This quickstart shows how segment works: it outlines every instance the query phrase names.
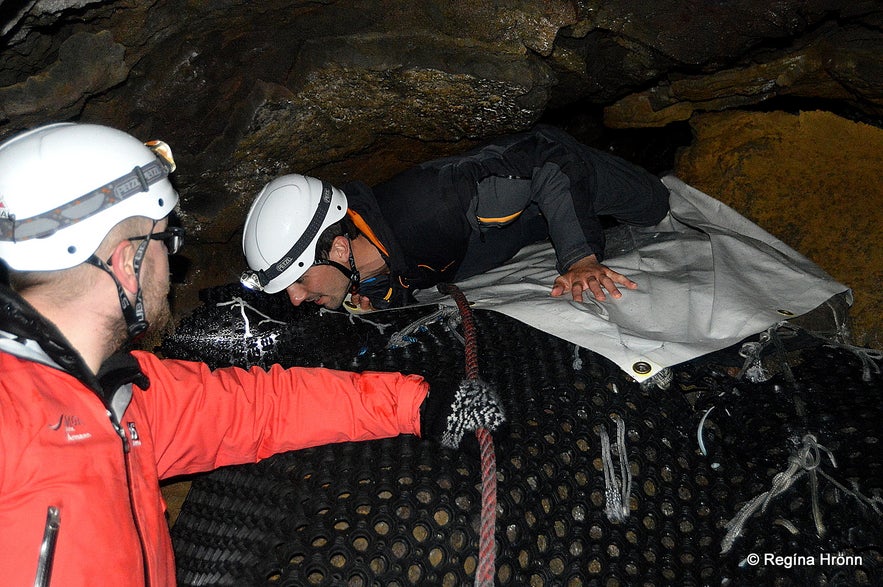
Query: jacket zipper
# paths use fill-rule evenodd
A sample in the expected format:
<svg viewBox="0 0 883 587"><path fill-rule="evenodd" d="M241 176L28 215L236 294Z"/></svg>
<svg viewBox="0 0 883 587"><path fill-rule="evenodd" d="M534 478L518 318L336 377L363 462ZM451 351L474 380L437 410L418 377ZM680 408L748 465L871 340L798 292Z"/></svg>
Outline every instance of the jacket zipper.
<svg viewBox="0 0 883 587"><path fill-rule="evenodd" d="M142 564L144 571L143 583L145 587L150 587L149 568L145 540L141 525L138 519L133 486L130 453L130 445L124 429L110 410L108 410L107 414L115 430L120 437L122 441L124 464L126 475L126 481L129 497L130 511L141 546Z"/></svg>
<svg viewBox="0 0 883 587"><path fill-rule="evenodd" d="M47 587L50 581L52 565L54 560L54 555L58 532L60 527L60 509L56 506L49 506L47 512L47 517L44 530L43 539L41 543L36 575L34 587Z"/></svg>

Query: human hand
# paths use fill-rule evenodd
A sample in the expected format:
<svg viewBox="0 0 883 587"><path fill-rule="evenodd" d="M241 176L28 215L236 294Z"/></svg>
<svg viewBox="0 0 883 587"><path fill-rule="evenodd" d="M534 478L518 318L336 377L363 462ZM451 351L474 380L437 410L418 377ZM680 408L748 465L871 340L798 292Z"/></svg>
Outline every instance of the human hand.
<svg viewBox="0 0 883 587"><path fill-rule="evenodd" d="M450 383L439 382L431 385L430 390L420 409L421 436L438 441L444 446L453 449L458 448L466 433L475 431L482 427L492 432L506 420L502 404L495 390L486 383L478 379L463 379L456 388Z"/></svg>
<svg viewBox="0 0 883 587"><path fill-rule="evenodd" d="M358 294L351 294L344 300L343 305L344 309L354 314L361 314L375 311L375 310L368 297Z"/></svg>
<svg viewBox="0 0 883 587"><path fill-rule="evenodd" d="M613 298L621 298L622 294L616 284L631 289L637 289L637 284L625 276L603 265L597 261L597 257L593 254L583 258L573 264L566 273L556 278L551 293L551 297L558 297L568 292L572 293L573 301L583 302L583 292L588 289L598 301L606 301L605 288Z"/></svg>

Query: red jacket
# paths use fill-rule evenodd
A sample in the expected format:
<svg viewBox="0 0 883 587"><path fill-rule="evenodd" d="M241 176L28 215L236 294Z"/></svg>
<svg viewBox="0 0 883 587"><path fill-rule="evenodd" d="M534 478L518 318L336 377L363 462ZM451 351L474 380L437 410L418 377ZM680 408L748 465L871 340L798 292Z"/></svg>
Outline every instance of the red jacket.
<svg viewBox="0 0 883 587"><path fill-rule="evenodd" d="M133 385L132 401L122 415L119 434L97 394L67 372L0 351L0 584L14 586L33 585L49 506L60 508L60 523L51 574L52 585L175 585L175 564L158 480L180 475L207 471L220 466L254 462L279 452L335 442L391 437L402 433L419 434L419 407L429 388L420 377L389 373L354 373L305 368L260 370L222 369L211 372L204 364L159 359L150 353L133 352L151 385L145 390Z"/></svg>

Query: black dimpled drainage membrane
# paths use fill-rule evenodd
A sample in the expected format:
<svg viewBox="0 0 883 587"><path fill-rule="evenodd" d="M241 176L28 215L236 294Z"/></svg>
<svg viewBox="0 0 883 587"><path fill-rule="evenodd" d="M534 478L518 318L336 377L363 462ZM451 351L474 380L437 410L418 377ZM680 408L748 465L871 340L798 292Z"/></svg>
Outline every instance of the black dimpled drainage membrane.
<svg viewBox="0 0 883 587"><path fill-rule="evenodd" d="M864 363L853 350L827 346L815 336L796 336L767 361L775 375L759 384L733 376L744 360L731 348L673 368L669 389L638 384L607 359L494 312L474 311L478 332L480 376L498 388L510 420L494 437L498 476L496 584L516 586L733 585L879 585L883 560L883 470L880 360ZM449 586L474 584L481 500L478 448L474 439L457 453L407 435L385 440L338 444L281 454L257 464L228 468L196 477L172 532L180 585L236 585ZM425 375L430 381L463 377L464 349L449 321L438 320L407 334L405 347L385 348L393 335L439 309L434 305L372 314L363 319L290 307L286 299L251 294L232 285L203 291L203 304L162 346L168 357L205 360L211 365L314 365L353 370L397 370ZM750 500L769 491L792 457L807 447L807 434L816 439L815 493L811 472L803 467L787 488L749 516L725 553L728 524ZM631 479L626 518L617 519L605 513L612 482L605 479L601 435L611 439L613 464L618 464L617 419L624 423L624 447ZM813 512L813 495L824 532L820 536Z"/></svg>

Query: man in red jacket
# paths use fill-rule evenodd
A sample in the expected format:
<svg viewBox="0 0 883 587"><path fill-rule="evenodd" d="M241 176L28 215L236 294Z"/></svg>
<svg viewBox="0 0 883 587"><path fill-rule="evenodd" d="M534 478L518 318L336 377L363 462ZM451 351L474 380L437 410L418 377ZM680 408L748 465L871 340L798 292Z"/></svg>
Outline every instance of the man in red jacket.
<svg viewBox="0 0 883 587"><path fill-rule="evenodd" d="M169 225L168 216L179 199L167 177L175 167L165 143L143 144L124 132L98 125L60 123L35 129L0 144L0 258L8 267L9 284L0 283L0 523L0 574L5 585L49 585L98 585L174 585L175 567L159 484L160 479L259 460L280 452L328 443L416 434L456 447L464 433L480 426L492 429L504 420L497 397L486 387L464 384L458 389L432 389L418 376L395 373L352 373L321 369L208 369L204 364L160 359L149 353L120 351L131 341L168 319L169 254L178 251L184 230Z"/></svg>

